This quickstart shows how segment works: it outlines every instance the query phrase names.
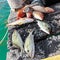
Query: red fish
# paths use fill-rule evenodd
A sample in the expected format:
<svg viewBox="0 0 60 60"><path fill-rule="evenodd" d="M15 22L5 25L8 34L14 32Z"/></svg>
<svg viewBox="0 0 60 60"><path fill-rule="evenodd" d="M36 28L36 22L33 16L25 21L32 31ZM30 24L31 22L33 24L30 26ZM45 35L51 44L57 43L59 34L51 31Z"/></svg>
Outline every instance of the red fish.
<svg viewBox="0 0 60 60"><path fill-rule="evenodd" d="M19 19L24 17L25 15L24 11L23 13L24 8L20 9L19 9L17 13L17 20L19 20Z"/></svg>
<svg viewBox="0 0 60 60"><path fill-rule="evenodd" d="M32 14L32 12L24 12L25 7L23 7L23 8L18 10L17 15L17 20L19 20L19 19L24 17L31 18Z"/></svg>

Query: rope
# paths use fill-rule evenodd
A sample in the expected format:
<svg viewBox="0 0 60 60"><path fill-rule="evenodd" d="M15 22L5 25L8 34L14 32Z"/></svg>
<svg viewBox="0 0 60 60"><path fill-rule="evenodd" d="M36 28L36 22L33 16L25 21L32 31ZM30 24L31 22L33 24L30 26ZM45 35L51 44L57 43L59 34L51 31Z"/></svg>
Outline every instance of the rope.
<svg viewBox="0 0 60 60"><path fill-rule="evenodd" d="M8 28L5 34L0 42L0 46L2 44L8 32Z"/></svg>

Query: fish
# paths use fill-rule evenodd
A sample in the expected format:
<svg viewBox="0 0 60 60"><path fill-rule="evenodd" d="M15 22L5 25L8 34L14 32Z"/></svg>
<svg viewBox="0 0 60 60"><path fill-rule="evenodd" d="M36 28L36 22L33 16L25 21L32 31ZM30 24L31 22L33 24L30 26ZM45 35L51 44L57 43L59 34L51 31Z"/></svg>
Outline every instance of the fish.
<svg viewBox="0 0 60 60"><path fill-rule="evenodd" d="M19 20L19 19L24 17L25 15L24 11L23 13L24 8L24 7L20 9L17 11L17 20Z"/></svg>
<svg viewBox="0 0 60 60"><path fill-rule="evenodd" d="M15 21L11 23L9 23L8 22L7 27L10 26L20 25L33 22L35 20L31 18L22 18L20 19Z"/></svg>
<svg viewBox="0 0 60 60"><path fill-rule="evenodd" d="M46 11L44 7L37 5L32 7L30 8L32 8L36 11L42 12L45 13Z"/></svg>
<svg viewBox="0 0 60 60"><path fill-rule="evenodd" d="M37 19L37 23L41 30L48 34L50 34L51 29L50 25L42 21L38 20Z"/></svg>
<svg viewBox="0 0 60 60"><path fill-rule="evenodd" d="M50 13L54 12L54 9L53 9L49 7L44 7L39 5L35 5L37 6L30 7L37 11L44 13Z"/></svg>
<svg viewBox="0 0 60 60"><path fill-rule="evenodd" d="M33 11L33 14L34 18L41 20L45 19L44 18L44 14L38 11Z"/></svg>
<svg viewBox="0 0 60 60"><path fill-rule="evenodd" d="M34 35L32 35L33 30L28 36L25 41L24 48L24 49L28 56L31 56L29 57L34 58L35 53L35 49L34 40Z"/></svg>
<svg viewBox="0 0 60 60"><path fill-rule="evenodd" d="M26 13L28 18L29 17L30 17L32 13L31 11L33 10L29 7L24 7L20 9L17 11L17 20L21 18L25 17Z"/></svg>
<svg viewBox="0 0 60 60"><path fill-rule="evenodd" d="M12 35L12 43L13 45L18 47L19 49L20 47L21 52L21 56L24 50L23 45L24 44L20 35L17 31L18 30L14 30L13 34Z"/></svg>
<svg viewBox="0 0 60 60"><path fill-rule="evenodd" d="M51 13L55 11L54 9L49 7L45 7L44 10L45 8L46 13Z"/></svg>

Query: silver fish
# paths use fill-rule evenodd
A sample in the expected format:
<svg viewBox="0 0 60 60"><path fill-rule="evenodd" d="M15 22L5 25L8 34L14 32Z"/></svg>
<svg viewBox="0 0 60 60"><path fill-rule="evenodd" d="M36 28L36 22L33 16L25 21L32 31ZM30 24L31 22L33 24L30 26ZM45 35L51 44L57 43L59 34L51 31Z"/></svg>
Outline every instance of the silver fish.
<svg viewBox="0 0 60 60"><path fill-rule="evenodd" d="M41 12L46 13L46 11L44 7L37 5L32 7L30 7L37 11Z"/></svg>
<svg viewBox="0 0 60 60"><path fill-rule="evenodd" d="M9 26L20 25L33 22L35 20L31 18L20 18L20 19L11 23L7 24L7 26Z"/></svg>
<svg viewBox="0 0 60 60"><path fill-rule="evenodd" d="M21 56L23 52L23 42L21 37L17 31L18 30L14 30L13 34L12 35L12 41L13 45L14 45L20 48L21 50Z"/></svg>
<svg viewBox="0 0 60 60"><path fill-rule="evenodd" d="M32 8L37 11L45 13L50 13L54 12L54 9L53 9L49 7L45 7L38 5L34 6Z"/></svg>
<svg viewBox="0 0 60 60"><path fill-rule="evenodd" d="M37 20L37 23L41 30L48 34L50 34L50 29L51 27L46 23L42 21Z"/></svg>
<svg viewBox="0 0 60 60"><path fill-rule="evenodd" d="M33 14L34 18L41 20L43 20L44 16L44 14L38 11L33 11Z"/></svg>
<svg viewBox="0 0 60 60"><path fill-rule="evenodd" d="M34 38L34 36L32 34L33 30L26 39L24 46L25 51L28 55L29 56L32 58L34 57L35 51Z"/></svg>

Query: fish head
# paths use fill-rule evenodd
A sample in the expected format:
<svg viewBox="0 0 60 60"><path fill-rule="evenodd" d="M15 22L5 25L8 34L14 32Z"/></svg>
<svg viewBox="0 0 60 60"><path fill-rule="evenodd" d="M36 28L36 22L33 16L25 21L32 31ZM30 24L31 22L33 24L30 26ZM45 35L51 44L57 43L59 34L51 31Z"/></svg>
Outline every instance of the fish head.
<svg viewBox="0 0 60 60"><path fill-rule="evenodd" d="M50 34L51 27L49 26L50 25L45 23L43 26L45 28L43 30L48 34Z"/></svg>
<svg viewBox="0 0 60 60"><path fill-rule="evenodd" d="M34 58L34 54L35 52L34 48L30 47L29 47L26 49L25 50L29 57L30 56L32 58Z"/></svg>

